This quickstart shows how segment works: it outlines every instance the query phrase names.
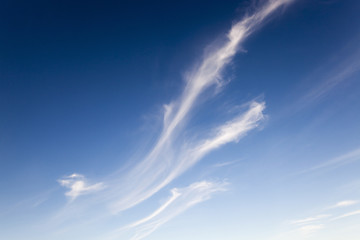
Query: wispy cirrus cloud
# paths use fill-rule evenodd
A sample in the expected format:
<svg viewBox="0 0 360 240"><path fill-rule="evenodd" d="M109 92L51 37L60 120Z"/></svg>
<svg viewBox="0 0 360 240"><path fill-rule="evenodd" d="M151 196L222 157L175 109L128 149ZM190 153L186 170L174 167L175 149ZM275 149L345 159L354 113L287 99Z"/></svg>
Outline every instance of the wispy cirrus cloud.
<svg viewBox="0 0 360 240"><path fill-rule="evenodd" d="M150 234L162 225L191 207L195 205L211 198L213 194L223 191L226 191L227 182L216 182L202 181L200 182L196 182L184 188L173 188L171 191L171 195L165 203L164 203L156 210L148 216L124 227L112 233L110 237L105 239L115 239L121 236L127 235L130 240L139 240L144 238Z"/></svg>
<svg viewBox="0 0 360 240"><path fill-rule="evenodd" d="M345 218L357 215L360 215L360 210L356 210L356 211L349 212L333 218L332 217L331 221L339 220Z"/></svg>
<svg viewBox="0 0 360 240"><path fill-rule="evenodd" d="M357 43L360 41L360 35L357 36L340 49L336 49L328 58L329 60L321 64L314 72L303 79L302 84L292 92L290 92L291 97L298 96L294 102L285 108L284 108L282 113L277 115L277 118L280 119L301 112L318 104L327 98L336 93L347 84L350 85L352 81L356 79L360 72L360 51ZM306 87L303 85L310 85Z"/></svg>
<svg viewBox="0 0 360 240"><path fill-rule="evenodd" d="M303 235L308 236L324 228L325 228L324 220L325 221L327 220L333 215L329 214L322 214L318 215L300 219L290 221L290 225L295 225L297 229L293 231L298 232Z"/></svg>
<svg viewBox="0 0 360 240"><path fill-rule="evenodd" d="M113 175L101 183L89 185L81 175L70 176L59 180L60 184L71 189L65 194L73 199L81 195L94 192L106 186L102 193L78 204L79 207L70 207L61 211L61 216L68 216L73 210L80 211L95 205L101 205L101 209L106 209L115 214L133 207L151 197L195 164L212 151L221 147L226 144L238 141L252 130L258 127L264 119L265 102L252 101L247 104L247 109L239 113L233 118L212 128L203 135L196 133L192 136L185 136L181 133L187 130L186 126L192 111L206 91L212 87L223 86L222 76L225 68L231 61L239 49L240 45L255 31L259 29L265 21L277 10L293 0L269 0L251 14L246 15L243 19L233 25L223 42L205 55L198 65L187 75L184 88L178 99L164 105L163 127L152 149L136 164L125 173L118 175ZM133 224L131 228L138 228L137 239L150 233L163 223L195 204L209 198L213 192L221 191L217 184L201 182L187 187L189 188L173 190L172 195L168 202L148 217ZM107 215L102 210L101 214Z"/></svg>
<svg viewBox="0 0 360 240"><path fill-rule="evenodd" d="M67 176L64 177L58 180L58 181L60 185L70 189L69 191L64 194L69 197L70 197L71 200L75 200L78 196L96 192L104 188L105 187L103 183L89 184L87 180L84 176L80 174L74 173L74 174Z"/></svg>
<svg viewBox="0 0 360 240"><path fill-rule="evenodd" d="M347 81L357 73L360 71L360 51L358 50L351 53L343 59L337 59L337 65L331 67L332 71L328 71L329 65L327 69L327 75L323 76L324 80L320 82L317 86L314 87L304 95L301 99L302 105L306 105L319 100L323 98L331 92L344 82ZM359 39L356 40L359 41Z"/></svg>
<svg viewBox="0 0 360 240"><path fill-rule="evenodd" d="M265 103L252 102L248 110L232 120L216 128L214 137L206 138L190 144L188 139L180 139L179 134L184 128L188 117L203 92L213 86L218 86L222 84L222 73L224 69L234 56L238 50L240 44L244 42L248 36L260 27L265 20L280 7L292 1L289 0L276 0L267 2L267 3L252 14L247 16L240 21L233 25L228 34L225 42L204 57L200 65L187 76L185 88L178 100L174 101L169 104L165 105L164 122L163 128L158 140L155 144L153 148L139 164L130 171L122 182L130 183L125 186L121 186L121 200L112 204L112 211L118 212L132 207L148 198L157 192L186 170L197 162L205 155L211 151L227 143L236 141L241 137L251 130L257 127L260 121L264 119L263 112L265 107ZM134 178L134 176L141 176L141 178Z"/></svg>
<svg viewBox="0 0 360 240"><path fill-rule="evenodd" d="M329 207L330 209L333 208L339 208L351 206L356 204L360 201L354 200L343 200L345 201L341 201Z"/></svg>
<svg viewBox="0 0 360 240"><path fill-rule="evenodd" d="M309 236L318 231L323 229L332 222L356 215L360 215L360 210L357 210L345 213L339 214L340 213L334 214L329 213L337 208L337 212L342 210L342 208L354 205L358 203L358 201L352 200L343 200L329 207L323 209L322 211L327 211L327 213L316 215L301 219L289 221L288 223L297 227L287 233L300 233L306 236Z"/></svg>
<svg viewBox="0 0 360 240"><path fill-rule="evenodd" d="M302 171L299 173L306 173L320 170L327 169L335 168L360 160L360 148L357 148L340 156L336 157L324 162L314 166L308 169Z"/></svg>
<svg viewBox="0 0 360 240"><path fill-rule="evenodd" d="M127 185L125 190L126 194L120 198L121 200L112 205L112 209L116 212L126 209L137 204L151 196L195 164L207 154L227 143L237 141L251 130L257 127L260 121L264 119L263 111L265 107L264 103L251 102L248 110L232 120L212 130L211 137L203 138L195 142L188 142L178 148L173 148L170 143L156 158L148 162L143 162L134 169L128 173L126 181ZM142 179L136 179L136 182L131 181L137 173Z"/></svg>
<svg viewBox="0 0 360 240"><path fill-rule="evenodd" d="M213 167L218 168L229 166L234 165L238 163L239 163L240 160L236 160L232 161L220 162L213 165Z"/></svg>
<svg viewBox="0 0 360 240"><path fill-rule="evenodd" d="M320 220L321 220L331 217L331 215L329 214L320 214L322 215L313 216L315 217L310 217L302 219L295 220L291 221L291 224L301 225L306 224L311 224Z"/></svg>
<svg viewBox="0 0 360 240"><path fill-rule="evenodd" d="M203 137L196 141L180 138L179 133L184 130L188 116L202 94L212 86L218 86L222 84L222 72L237 52L240 45L256 30L277 10L293 0L270 0L251 14L246 15L242 20L234 24L230 30L225 41L211 52L205 55L201 62L187 77L183 92L177 100L165 105L164 120L163 128L159 137L154 146L142 160L125 175L112 177L107 184L107 192L104 192L102 201L111 201L111 199L121 199L110 204L112 211L117 212L127 209L145 200L157 192L186 170L197 162L208 153L230 142L235 142L259 125L264 118L263 111L265 107L265 102L251 102L247 111L241 113L233 119L209 131L212 135ZM61 184L71 189L67 194L75 198L92 190L98 189L101 185L90 186L84 185L83 181L70 178L61 180Z"/></svg>
<svg viewBox="0 0 360 240"><path fill-rule="evenodd" d="M286 225L290 225L290 228L278 234L272 238L269 239L301 239L308 238L312 236L317 232L325 228L327 223L332 215L328 214L319 214L321 215L317 215L301 219L294 220L286 222Z"/></svg>
<svg viewBox="0 0 360 240"><path fill-rule="evenodd" d="M324 224L319 224L315 225L308 225L301 227L297 230L301 231L299 232L305 235L309 235L314 233L315 232L325 228Z"/></svg>

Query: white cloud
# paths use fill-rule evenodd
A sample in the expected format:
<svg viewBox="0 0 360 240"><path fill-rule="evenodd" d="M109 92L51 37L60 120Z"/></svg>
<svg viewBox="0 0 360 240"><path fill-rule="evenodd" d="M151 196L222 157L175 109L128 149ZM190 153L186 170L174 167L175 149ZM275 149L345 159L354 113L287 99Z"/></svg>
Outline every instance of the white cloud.
<svg viewBox="0 0 360 240"><path fill-rule="evenodd" d="M70 189L69 191L64 194L69 197L70 197L71 200L75 200L78 196L95 192L104 188L104 184L102 183L98 183L90 185L87 182L86 178L82 175L74 173L74 174L65 177L58 180L58 181L60 185Z"/></svg>
<svg viewBox="0 0 360 240"><path fill-rule="evenodd" d="M239 162L241 160L233 160L235 161L220 162L213 165L213 167L218 168L224 167L227 166L233 165Z"/></svg>
<svg viewBox="0 0 360 240"><path fill-rule="evenodd" d="M266 104L254 102L250 104L249 110L226 124L219 126L216 130L215 136L211 138L204 138L198 142L192 142L186 139L179 140L179 134L185 126L186 120L198 99L204 91L212 86L218 86L222 84L222 73L224 69L238 51L239 45L245 41L247 37L261 26L264 20L270 16L276 10L287 3L292 2L289 0L273 0L268 2L263 6L252 14L247 16L232 26L227 36L227 40L221 45L205 56L199 66L187 76L185 88L178 100L166 105L165 106L164 123L162 131L158 140L152 149L141 162L122 179L117 182L126 184L119 184L116 191L120 192L119 201L112 203L112 209L115 213L132 207L150 197L198 161L206 154L215 149L227 143L237 141L249 131L255 128L264 117L263 112Z"/></svg>
<svg viewBox="0 0 360 240"><path fill-rule="evenodd" d="M347 200L339 202L329 208L338 208L345 207L357 204L358 202L359 201L351 200Z"/></svg>
<svg viewBox="0 0 360 240"><path fill-rule="evenodd" d="M356 215L360 215L360 210L357 210L334 217L333 218L331 214L322 214L311 217L307 217L307 218L290 221L290 224L297 226L298 228L291 231L288 233L294 233L299 232L304 235L306 236L310 235L315 232L324 228L325 228L325 224L329 224L330 222ZM341 208L353 205L357 203L358 203L358 201L352 200L344 200L346 201L341 201L330 207L324 209L326 209Z"/></svg>
<svg viewBox="0 0 360 240"><path fill-rule="evenodd" d="M189 208L197 204L207 200L211 198L213 194L221 191L225 191L227 183L221 182L221 183L205 181L194 183L187 187L183 188L175 188L171 190L171 197L162 205L158 209L148 216L144 218L126 226L112 233L108 239L116 239L120 236L124 237L126 235L128 239L135 240L139 240L144 238L153 232L161 226L173 218L187 210Z"/></svg>
<svg viewBox="0 0 360 240"><path fill-rule="evenodd" d="M229 142L238 141L240 137L247 133L250 130L258 126L259 122L264 119L263 112L264 108L265 110L265 105L266 104L262 103L252 102L250 108L247 112L243 114L231 121L219 127L216 134L214 138L205 140L196 150L197 154L203 155L210 151L219 147Z"/></svg>
<svg viewBox="0 0 360 240"><path fill-rule="evenodd" d="M218 148L227 143L237 141L249 131L257 127L260 121L264 119L263 112L265 107L264 103L252 102L249 107L249 110L221 126L211 131L213 136L202 139L196 142L192 142L176 148L172 147L170 144L159 153L156 158L148 158L147 161L143 162L127 174L127 178L124 182L128 184L121 186L122 194L120 200L112 205L112 211L117 212L123 210L135 205L151 196L195 164L207 154L213 150ZM141 179L137 178L136 176L141 177Z"/></svg>
<svg viewBox="0 0 360 240"><path fill-rule="evenodd" d="M298 229L301 233L305 235L309 235L315 232L324 228L325 226L323 224L319 224L317 225L307 225L302 227Z"/></svg>
<svg viewBox="0 0 360 240"><path fill-rule="evenodd" d="M329 218L332 215L326 214L321 214L323 215L318 215L313 217L309 217L304 219L295 220L291 221L291 224L301 225L316 222L323 219Z"/></svg>
<svg viewBox="0 0 360 240"><path fill-rule="evenodd" d="M71 206L66 206L60 214L63 220L72 215L75 210L79 212L94 206L101 206L95 209L102 209L106 206L114 214L130 208L148 199L203 158L206 154L228 143L236 142L258 126L264 119L265 103L253 101L248 104L248 108L232 119L208 131L205 136L199 136L195 134L197 138L182 135L186 128L188 118L202 94L211 87L221 86L223 84L222 77L222 72L235 55L239 47L247 38L251 34L260 27L267 18L282 6L292 0L270 0L252 14L247 15L240 21L233 25L223 43L205 55L201 62L192 72L187 75L184 89L178 99L164 106L163 127L158 139L148 153L125 172L113 174L103 181L106 185L106 189L100 194L95 195L80 202L76 202ZM170 206L178 206L171 211L177 213L190 206L207 199L214 188L208 181L185 189L174 190L168 206L163 206L143 221L149 223L149 225L140 224L147 229L155 229L157 225L151 225L148 220L163 216L166 210L168 216L160 219L170 219L174 214L169 212ZM83 176L74 174L59 180L60 184L70 189L66 194L73 199L81 195L91 193L103 188L104 183L88 184ZM92 218L99 218L96 214ZM109 213L100 211L105 215ZM178 197L177 193L182 193Z"/></svg>
<svg viewBox="0 0 360 240"><path fill-rule="evenodd" d="M346 213L337 217L331 219L331 221L339 220L345 218L356 215L360 215L360 210L355 210L357 211L351 211L353 212Z"/></svg>

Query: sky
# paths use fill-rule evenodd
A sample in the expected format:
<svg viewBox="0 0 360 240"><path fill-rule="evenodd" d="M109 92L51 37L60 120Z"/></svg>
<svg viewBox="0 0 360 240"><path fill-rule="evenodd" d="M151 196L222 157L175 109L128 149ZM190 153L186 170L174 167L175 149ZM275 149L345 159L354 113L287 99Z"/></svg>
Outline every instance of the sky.
<svg viewBox="0 0 360 240"><path fill-rule="evenodd" d="M0 6L0 239L13 240L79 240L163 240L167 239L208 240L304 240L358 240L360 235L360 17L360 2L355 0L337 0L119 1L40 1L3 0Z"/></svg>

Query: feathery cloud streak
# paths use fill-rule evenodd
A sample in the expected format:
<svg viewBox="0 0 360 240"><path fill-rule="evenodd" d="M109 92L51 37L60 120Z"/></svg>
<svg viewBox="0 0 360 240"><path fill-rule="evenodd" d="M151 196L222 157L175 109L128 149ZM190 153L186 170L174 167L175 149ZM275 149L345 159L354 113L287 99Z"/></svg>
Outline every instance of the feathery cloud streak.
<svg viewBox="0 0 360 240"><path fill-rule="evenodd" d="M233 120L218 128L217 135L213 138L202 140L198 143L192 144L195 148L189 147L185 144L180 144L181 151L172 147L176 141L179 146L178 132L185 126L186 119L202 93L211 86L221 85L222 72L226 66L232 59L236 53L240 44L252 33L259 28L265 19L267 18L279 8L287 3L291 2L291 0L273 0L267 2L262 8L233 25L227 36L226 42L206 56L204 58L198 68L188 75L184 90L179 99L165 106L164 123L163 129L158 140L150 152L122 181L128 183L118 189L123 193L118 202L112 205L112 211L118 212L131 207L143 201L151 196L162 188L212 150L217 148L229 142L236 141L247 132L256 127L259 121L263 119L262 112L265 106L264 103L252 103L248 111Z"/></svg>
<svg viewBox="0 0 360 240"><path fill-rule="evenodd" d="M360 210L355 210L357 211L354 211L347 213L344 214L339 216L332 219L330 220L333 221L338 220L349 217L357 215L360 215Z"/></svg>
<svg viewBox="0 0 360 240"><path fill-rule="evenodd" d="M329 72L331 73L326 77L326 80L321 82L319 85L314 88L301 98L302 106L319 100L324 97L330 92L343 82L348 80L358 72L360 71L360 50L357 50L344 60L337 60L342 63L337 66L327 66L335 69Z"/></svg>
<svg viewBox="0 0 360 240"><path fill-rule="evenodd" d="M153 232L162 225L183 212L189 208L199 203L207 200L211 198L213 194L221 191L225 191L227 183L223 182L216 182L202 181L200 182L196 182L184 188L173 188L171 191L171 197L162 205L158 209L148 216L140 220L126 226L114 232L110 238L113 239L126 234L130 235L129 239L134 240L139 240L144 238Z"/></svg>
<svg viewBox="0 0 360 240"><path fill-rule="evenodd" d="M320 215L312 217L304 218L306 219L295 220L291 222L293 224L300 225L312 223L317 221L331 217L331 215L329 214L324 214Z"/></svg>
<svg viewBox="0 0 360 240"><path fill-rule="evenodd" d="M234 119L213 130L213 137L204 138L196 142L189 142L178 148L175 148L170 145L163 149L162 151L153 162L144 164L144 162L128 173L126 181L127 185L122 185L122 194L119 201L112 205L112 211L116 212L124 210L137 204L151 196L174 179L196 163L207 154L213 150L227 143L237 141L249 131L257 127L260 121L264 118L263 111L265 107L264 103L253 102L247 111ZM140 176L135 179L134 176Z"/></svg>
<svg viewBox="0 0 360 240"><path fill-rule="evenodd" d="M360 148L358 148L343 155L336 157L325 162L324 162L312 167L311 168L300 172L301 173L306 173L314 171L316 171L329 168L334 168L360 160Z"/></svg>
<svg viewBox="0 0 360 240"><path fill-rule="evenodd" d="M334 205L328 208L339 208L346 207L354 205L358 203L358 201L354 200L346 200L339 202Z"/></svg>
<svg viewBox="0 0 360 240"><path fill-rule="evenodd" d="M344 213L337 216L333 216L333 214L322 214L305 218L303 219L295 220L288 222L292 225L298 226L296 230L290 232L296 233L299 232L305 235L309 235L313 233L326 227L327 224L334 221L341 220L341 219L357 215L360 215L360 210L357 210L345 213ZM358 203L358 201L354 200L345 200L323 209L328 211L336 209L341 211L341 209L347 207L352 206Z"/></svg>

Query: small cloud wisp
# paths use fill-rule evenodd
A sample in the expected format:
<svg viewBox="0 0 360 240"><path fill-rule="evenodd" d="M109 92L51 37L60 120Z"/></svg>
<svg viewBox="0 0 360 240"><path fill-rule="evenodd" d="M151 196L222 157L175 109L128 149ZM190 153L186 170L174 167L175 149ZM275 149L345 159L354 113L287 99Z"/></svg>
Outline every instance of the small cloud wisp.
<svg viewBox="0 0 360 240"><path fill-rule="evenodd" d="M354 200L346 200L339 202L329 208L339 208L346 207L354 205L358 203L358 201Z"/></svg>
<svg viewBox="0 0 360 240"><path fill-rule="evenodd" d="M60 185L70 189L69 191L64 194L69 197L71 201L75 200L78 196L93 193L100 190L104 188L104 184L102 183L98 183L90 185L88 184L86 179L83 175L75 173L73 174L65 177L58 180L58 181Z"/></svg>

